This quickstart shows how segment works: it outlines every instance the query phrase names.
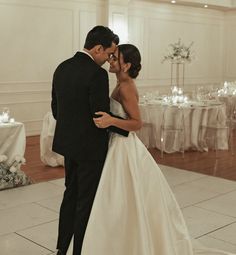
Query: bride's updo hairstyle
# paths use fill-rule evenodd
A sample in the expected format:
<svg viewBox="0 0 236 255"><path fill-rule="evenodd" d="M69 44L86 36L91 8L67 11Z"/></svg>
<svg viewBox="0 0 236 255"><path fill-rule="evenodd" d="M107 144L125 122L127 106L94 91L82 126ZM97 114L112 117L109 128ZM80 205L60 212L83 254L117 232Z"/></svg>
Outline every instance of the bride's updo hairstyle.
<svg viewBox="0 0 236 255"><path fill-rule="evenodd" d="M135 78L138 76L139 72L141 69L141 56L139 51L137 47L131 44L120 44L122 45L118 45L119 52L119 56L121 52L125 63L130 63L131 65L128 71L128 73L131 78Z"/></svg>

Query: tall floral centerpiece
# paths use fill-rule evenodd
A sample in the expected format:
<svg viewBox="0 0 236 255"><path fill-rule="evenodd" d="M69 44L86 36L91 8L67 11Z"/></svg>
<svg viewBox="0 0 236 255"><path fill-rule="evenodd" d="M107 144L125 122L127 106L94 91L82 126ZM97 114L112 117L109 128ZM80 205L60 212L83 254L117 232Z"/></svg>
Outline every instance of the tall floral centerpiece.
<svg viewBox="0 0 236 255"><path fill-rule="evenodd" d="M169 44L168 52L167 53L164 57L162 61L162 63L166 61L170 61L171 65L171 86L184 87L185 66L186 61L187 62L191 62L193 58L193 52L191 48L193 44L193 42L192 42L187 46L186 46L181 42L181 38L175 43Z"/></svg>

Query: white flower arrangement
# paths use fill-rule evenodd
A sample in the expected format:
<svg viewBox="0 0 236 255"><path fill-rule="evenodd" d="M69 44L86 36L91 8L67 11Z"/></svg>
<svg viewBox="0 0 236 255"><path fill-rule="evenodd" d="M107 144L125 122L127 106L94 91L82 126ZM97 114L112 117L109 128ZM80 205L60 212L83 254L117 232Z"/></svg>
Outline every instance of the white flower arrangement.
<svg viewBox="0 0 236 255"><path fill-rule="evenodd" d="M6 155L0 155L0 190L29 184L31 183L30 179L25 175L25 173L20 170L20 168L21 164L25 164L25 158L18 155L16 155L14 159L11 163L7 163L7 159L8 159Z"/></svg>
<svg viewBox="0 0 236 255"><path fill-rule="evenodd" d="M172 62L177 63L186 62L184 61L190 62L193 58L193 52L191 49L193 42L191 42L189 46L185 46L181 41L181 39L179 39L178 42L170 44L169 45L169 49L167 55L165 55L162 61L162 63L166 61L166 60L170 60Z"/></svg>

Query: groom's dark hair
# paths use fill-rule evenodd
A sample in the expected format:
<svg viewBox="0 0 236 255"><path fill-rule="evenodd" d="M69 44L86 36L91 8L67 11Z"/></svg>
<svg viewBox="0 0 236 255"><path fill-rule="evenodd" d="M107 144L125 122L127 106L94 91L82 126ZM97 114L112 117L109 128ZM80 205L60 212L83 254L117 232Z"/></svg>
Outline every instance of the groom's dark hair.
<svg viewBox="0 0 236 255"><path fill-rule="evenodd" d="M89 50L93 48L94 46L98 45L102 45L104 49L111 47L113 41L117 46L119 43L119 39L118 35L114 34L112 30L111 30L107 27L102 26L98 25L100 26L96 26L91 30L88 33L85 41L84 48Z"/></svg>

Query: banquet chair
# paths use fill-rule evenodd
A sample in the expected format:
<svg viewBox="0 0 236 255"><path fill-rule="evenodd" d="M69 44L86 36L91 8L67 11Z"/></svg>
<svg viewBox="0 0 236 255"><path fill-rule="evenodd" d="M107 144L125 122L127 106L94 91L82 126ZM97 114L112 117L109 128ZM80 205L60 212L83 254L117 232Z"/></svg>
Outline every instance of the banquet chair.
<svg viewBox="0 0 236 255"><path fill-rule="evenodd" d="M162 109L162 117L160 133L161 156L162 159L164 155L164 150L167 143L166 140L167 134L169 134L171 139L172 138L173 138L173 142L174 144L177 138L177 141L180 141L180 145L182 156L184 159L185 147L185 124L184 111L182 107L180 105L176 106L177 105L169 106L164 106L163 104ZM168 115L168 109L172 111L171 112L170 115Z"/></svg>
<svg viewBox="0 0 236 255"><path fill-rule="evenodd" d="M222 136L221 136L223 132L227 132L227 142L228 144L229 134L229 126L227 123L227 119L222 119L221 115L219 111L216 112L213 112L209 114L210 117L211 118L201 122L203 123L200 127L199 132L199 136L198 138L201 145L202 143L202 147L204 147L203 143L205 143L208 149L212 144L215 151L215 155L218 159L219 142L220 139L222 139Z"/></svg>
<svg viewBox="0 0 236 255"><path fill-rule="evenodd" d="M42 129L40 135L40 158L43 163L48 166L55 167L60 166L64 166L64 158L63 156L56 153L57 152L52 151L52 146L54 133L56 122L51 112L49 112L44 116L43 121Z"/></svg>
<svg viewBox="0 0 236 255"><path fill-rule="evenodd" d="M141 139L142 143L148 148L152 148L156 147L156 129L155 125L156 119L156 104L143 104L145 105L141 105L140 108L143 114L142 115L142 127L140 130L136 131L137 136Z"/></svg>
<svg viewBox="0 0 236 255"><path fill-rule="evenodd" d="M155 140L155 129L154 124L149 122L143 121L142 128L140 130L136 131L137 136L141 139L143 144L144 144L146 148L151 148L156 146L153 144Z"/></svg>

